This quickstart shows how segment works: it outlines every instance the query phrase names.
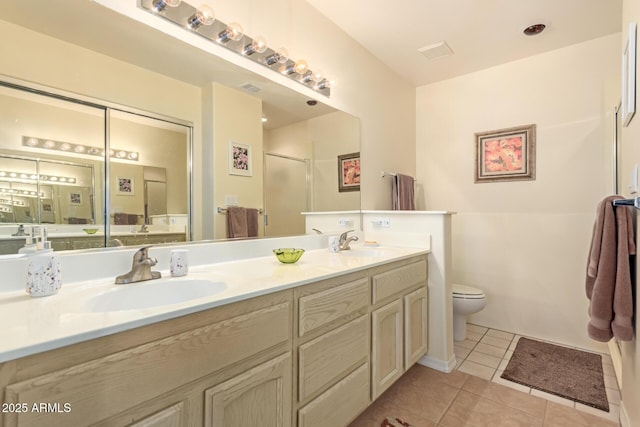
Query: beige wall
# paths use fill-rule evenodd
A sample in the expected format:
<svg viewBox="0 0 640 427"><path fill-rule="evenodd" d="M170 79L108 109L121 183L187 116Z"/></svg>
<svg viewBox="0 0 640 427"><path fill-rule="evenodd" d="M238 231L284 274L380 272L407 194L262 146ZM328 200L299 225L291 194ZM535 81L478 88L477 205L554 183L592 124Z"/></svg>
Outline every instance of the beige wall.
<svg viewBox="0 0 640 427"><path fill-rule="evenodd" d="M585 265L597 201L611 191L610 161L611 139L608 122L612 116L606 109L613 106L611 90L618 87L620 69L619 46L621 37L616 34L423 87L417 89L417 156L418 180L425 189L421 209L457 211L453 218L453 282L476 286L484 290L488 298L486 309L471 318L479 324L586 348L607 350L586 337L587 303L584 288ZM474 133L522 125L537 124L536 180L517 182L474 183L475 141Z"/></svg>
<svg viewBox="0 0 640 427"><path fill-rule="evenodd" d="M206 144L213 143L213 178L215 191L213 195L214 203L212 212L204 212L205 218L213 213L214 229L214 239L227 238L226 229L226 216L215 212L216 207L226 207L225 196L232 196L236 198L238 205L249 208L262 208L263 200L263 165L262 106L261 101L257 98L219 84L213 84L210 89L205 89L205 93L211 95L212 116L203 118L204 127L213 126L212 133L214 139ZM229 174L229 141L251 146L252 160L252 176L241 176ZM263 234L261 216L259 222L260 229L259 235Z"/></svg>
<svg viewBox="0 0 640 427"><path fill-rule="evenodd" d="M621 386L622 402L622 418L627 420L623 427L628 427L640 425L640 372L640 342L637 335L640 330L640 317L637 310L640 305L640 295L637 291L640 278L640 257L636 256L636 298L635 305L636 309L635 324L636 335L633 341L626 343L622 343L622 382ZM634 164L640 164L640 118L638 111L627 127L623 127L621 134L621 163L620 167L621 187L621 194L630 197L626 186L629 174ZM630 22L640 22L640 3L635 0L623 0L622 38L617 49L619 59L627 39L628 26ZM638 230L636 227L636 246L640 243ZM636 101L636 111L640 106L640 102ZM638 89L639 81L636 77L636 87ZM640 92L636 89L636 98Z"/></svg>

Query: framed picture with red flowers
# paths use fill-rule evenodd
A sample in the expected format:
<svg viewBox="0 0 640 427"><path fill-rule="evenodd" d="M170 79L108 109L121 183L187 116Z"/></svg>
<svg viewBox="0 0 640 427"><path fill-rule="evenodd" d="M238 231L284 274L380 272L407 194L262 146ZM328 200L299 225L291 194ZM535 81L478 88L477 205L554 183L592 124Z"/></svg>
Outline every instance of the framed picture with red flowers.
<svg viewBox="0 0 640 427"><path fill-rule="evenodd" d="M536 124L525 126L475 133L476 141L476 156L475 183L502 181L535 180L535 160Z"/></svg>
<svg viewBox="0 0 640 427"><path fill-rule="evenodd" d="M251 145L234 142L235 141L229 141L229 156L228 173L231 175L252 176L252 156Z"/></svg>
<svg viewBox="0 0 640 427"><path fill-rule="evenodd" d="M355 153L351 153L338 156L338 188L339 192L356 191L360 191L360 152Z"/></svg>

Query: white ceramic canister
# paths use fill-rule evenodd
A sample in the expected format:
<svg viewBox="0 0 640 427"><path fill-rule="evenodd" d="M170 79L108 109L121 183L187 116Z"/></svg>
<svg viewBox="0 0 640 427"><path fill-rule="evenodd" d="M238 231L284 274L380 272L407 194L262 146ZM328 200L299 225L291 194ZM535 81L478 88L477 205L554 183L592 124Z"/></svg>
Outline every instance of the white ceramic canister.
<svg viewBox="0 0 640 427"><path fill-rule="evenodd" d="M41 297L55 294L60 289L62 282L62 275L61 262L59 257L50 252L40 254L36 254L29 256L29 261L27 273L26 288L26 292L33 297Z"/></svg>
<svg viewBox="0 0 640 427"><path fill-rule="evenodd" d="M328 239L328 246L329 252L335 253L339 252L339 237L337 236L329 236Z"/></svg>
<svg viewBox="0 0 640 427"><path fill-rule="evenodd" d="M170 260L170 274L175 277L184 276L188 273L188 249L175 249L171 251Z"/></svg>

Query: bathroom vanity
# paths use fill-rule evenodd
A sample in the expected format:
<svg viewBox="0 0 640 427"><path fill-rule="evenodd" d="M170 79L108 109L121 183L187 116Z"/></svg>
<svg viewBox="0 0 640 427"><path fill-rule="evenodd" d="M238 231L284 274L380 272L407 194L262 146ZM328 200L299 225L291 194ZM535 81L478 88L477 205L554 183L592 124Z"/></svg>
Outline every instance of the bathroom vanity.
<svg viewBox="0 0 640 427"><path fill-rule="evenodd" d="M308 251L298 264L281 265L271 256L203 266L191 270L187 280L224 282L217 294L165 307L148 306L133 310L95 312L83 304L89 297L119 290L106 283L84 283L50 298L33 301L2 301L10 310L21 304L35 304L43 310L22 315L25 324L12 327L8 338L16 343L1 345L0 384L4 394L1 426L66 426L75 425L122 426L343 426L348 424L427 351L427 253L425 249L387 248L383 250L330 254L324 249ZM48 333L36 329L47 325L55 330ZM160 286L172 279L159 279ZM142 285L153 287L153 280Z"/></svg>

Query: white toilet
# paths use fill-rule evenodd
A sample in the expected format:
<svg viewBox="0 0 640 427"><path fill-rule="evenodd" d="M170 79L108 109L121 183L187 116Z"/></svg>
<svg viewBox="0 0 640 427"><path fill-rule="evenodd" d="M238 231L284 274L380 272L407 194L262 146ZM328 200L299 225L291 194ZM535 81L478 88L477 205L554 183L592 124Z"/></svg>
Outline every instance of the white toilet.
<svg viewBox="0 0 640 427"><path fill-rule="evenodd" d="M453 308L453 325L454 341L465 341L467 334L467 326L466 328L467 315L479 312L486 306L486 296L482 290L469 286L457 284L452 284Z"/></svg>

